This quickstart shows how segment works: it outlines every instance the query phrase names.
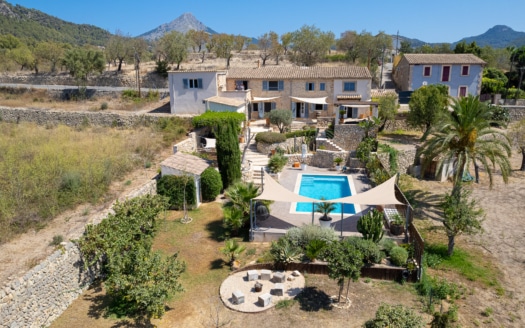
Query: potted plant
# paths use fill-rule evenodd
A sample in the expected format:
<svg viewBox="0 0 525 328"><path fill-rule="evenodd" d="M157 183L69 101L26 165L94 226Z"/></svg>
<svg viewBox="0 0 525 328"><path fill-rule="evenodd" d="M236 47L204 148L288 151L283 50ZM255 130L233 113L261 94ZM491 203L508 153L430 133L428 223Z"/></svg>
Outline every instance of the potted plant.
<svg viewBox="0 0 525 328"><path fill-rule="evenodd" d="M334 162L336 165L336 170L340 170L340 166L341 164L344 160L344 159L340 157L336 157L334 160Z"/></svg>
<svg viewBox="0 0 525 328"><path fill-rule="evenodd" d="M316 203L316 207L315 211L322 214L322 215L319 219L320 226L323 227L330 227L332 219L329 215L329 214L335 210L335 204L334 204L330 202L326 202L322 202ZM321 196L321 200L325 200L325 198Z"/></svg>
<svg viewBox="0 0 525 328"><path fill-rule="evenodd" d="M342 123L340 124L344 123L344 115L346 114L346 110L342 109L340 109L339 112L340 116L339 119L339 123Z"/></svg>
<svg viewBox="0 0 525 328"><path fill-rule="evenodd" d="M401 235L404 231L404 224L405 224L404 220L399 213L394 213L390 218L389 228L391 233L396 236Z"/></svg>

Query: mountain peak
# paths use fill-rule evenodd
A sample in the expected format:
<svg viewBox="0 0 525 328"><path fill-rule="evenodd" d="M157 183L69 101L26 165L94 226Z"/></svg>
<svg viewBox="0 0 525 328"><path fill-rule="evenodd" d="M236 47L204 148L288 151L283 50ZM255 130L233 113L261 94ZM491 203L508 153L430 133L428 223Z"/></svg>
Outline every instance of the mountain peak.
<svg viewBox="0 0 525 328"><path fill-rule="evenodd" d="M189 13L184 13L174 20L168 23L163 24L154 29L138 36L148 40L154 40L158 39L167 33L173 31L177 31L182 33L186 33L190 30L202 30L206 31L211 34L216 34L216 32L205 25L201 22L196 19L193 14L188 12Z"/></svg>

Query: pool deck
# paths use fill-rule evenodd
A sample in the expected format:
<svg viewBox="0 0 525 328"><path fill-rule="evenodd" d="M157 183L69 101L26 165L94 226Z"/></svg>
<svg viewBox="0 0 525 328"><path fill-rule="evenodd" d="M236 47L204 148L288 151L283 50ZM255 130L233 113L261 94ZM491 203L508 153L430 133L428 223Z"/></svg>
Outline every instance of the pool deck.
<svg viewBox="0 0 525 328"><path fill-rule="evenodd" d="M312 213L302 214L295 213L292 207L296 203L286 202L274 202L270 207L270 216L265 220L256 222L256 227L253 231L253 241L264 242L275 240L286 233L286 230L292 227L312 224ZM287 165L280 174L279 183L286 188L293 191L297 182L297 178L299 174L317 174L346 175L352 177L353 187L352 192L360 193L372 188L368 177L362 173L345 173L334 171L324 168L320 168L309 166L304 170L293 168ZM341 230L341 213L329 215L332 217L331 227L340 234L342 229L342 236L362 236L357 230L357 221L361 215L367 212L370 207L361 205L356 207L356 210L361 209L355 214L351 215L347 214L343 215ZM319 218L322 214L314 213L314 224L319 226Z"/></svg>

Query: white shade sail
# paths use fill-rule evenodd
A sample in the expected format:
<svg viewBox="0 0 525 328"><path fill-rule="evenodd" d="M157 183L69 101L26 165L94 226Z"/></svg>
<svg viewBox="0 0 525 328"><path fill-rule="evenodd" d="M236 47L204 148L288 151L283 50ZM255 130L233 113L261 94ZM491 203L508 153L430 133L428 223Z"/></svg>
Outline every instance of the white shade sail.
<svg viewBox="0 0 525 328"><path fill-rule="evenodd" d="M290 97L293 99L299 102L310 103L314 104L318 104L322 105L327 104L326 99L326 97L314 98L310 98L294 97Z"/></svg>
<svg viewBox="0 0 525 328"><path fill-rule="evenodd" d="M324 200L324 202L352 204L377 205L383 205L404 204L395 197L395 188L396 176L394 176L380 185L365 192L354 195L336 199L328 200ZM320 200L311 198L297 194L285 188L277 182L264 171L264 191L258 196L253 199L259 200L266 200L290 202L320 202Z"/></svg>
<svg viewBox="0 0 525 328"><path fill-rule="evenodd" d="M278 97L253 97L252 103L253 102L264 102L280 98Z"/></svg>
<svg viewBox="0 0 525 328"><path fill-rule="evenodd" d="M354 195L336 199L329 200L329 202L338 203L360 204L371 205L404 204L398 200L395 195L395 191L396 175L395 175L385 182L376 187L362 193Z"/></svg>
<svg viewBox="0 0 525 328"><path fill-rule="evenodd" d="M262 193L253 199L260 200L266 200L290 202L319 202L319 200L300 195L293 192L287 189L281 185L276 181L266 172L264 172L264 189Z"/></svg>

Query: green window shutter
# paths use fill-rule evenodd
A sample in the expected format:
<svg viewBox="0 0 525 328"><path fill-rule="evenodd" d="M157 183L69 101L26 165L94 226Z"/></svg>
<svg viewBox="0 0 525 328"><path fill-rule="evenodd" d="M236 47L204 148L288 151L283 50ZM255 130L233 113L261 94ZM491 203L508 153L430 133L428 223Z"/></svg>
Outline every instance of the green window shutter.
<svg viewBox="0 0 525 328"><path fill-rule="evenodd" d="M203 88L203 82L201 78L199 78L198 81L198 88L201 89Z"/></svg>
<svg viewBox="0 0 525 328"><path fill-rule="evenodd" d="M184 89L188 89L188 79L183 79L183 87Z"/></svg>
<svg viewBox="0 0 525 328"><path fill-rule="evenodd" d="M268 91L269 87L269 85L268 81L262 81L262 90Z"/></svg>
<svg viewBox="0 0 525 328"><path fill-rule="evenodd" d="M284 81L280 80L279 82L278 80L278 90L280 91L284 89Z"/></svg>

